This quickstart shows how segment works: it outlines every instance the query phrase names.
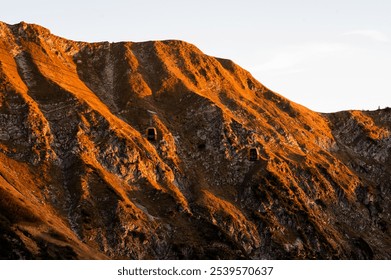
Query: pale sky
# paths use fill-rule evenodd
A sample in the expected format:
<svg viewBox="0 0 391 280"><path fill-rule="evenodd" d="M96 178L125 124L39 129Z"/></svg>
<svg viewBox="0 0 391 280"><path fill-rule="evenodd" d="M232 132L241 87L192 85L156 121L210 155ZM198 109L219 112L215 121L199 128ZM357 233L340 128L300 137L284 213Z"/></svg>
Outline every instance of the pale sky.
<svg viewBox="0 0 391 280"><path fill-rule="evenodd" d="M52 33L69 39L84 41L133 41L133 42L164 39L178 39L193 43L206 54L230 59L251 72L253 76L266 86L288 98L313 110L321 112L330 112L349 109L362 109L373 110L378 108L391 107L391 0L249 0L197 0L193 1L179 0L131 0L127 1L113 0L78 1L32 0L5 1L1 0L0 20L12 24L22 21L38 24L50 29Z"/></svg>

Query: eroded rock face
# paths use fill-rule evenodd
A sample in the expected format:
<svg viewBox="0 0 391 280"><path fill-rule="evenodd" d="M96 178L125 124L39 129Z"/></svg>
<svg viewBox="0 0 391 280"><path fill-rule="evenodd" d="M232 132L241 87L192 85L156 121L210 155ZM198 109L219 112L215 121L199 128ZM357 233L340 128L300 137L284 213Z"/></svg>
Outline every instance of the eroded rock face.
<svg viewBox="0 0 391 280"><path fill-rule="evenodd" d="M318 114L288 100L264 87L247 72L230 61L207 56L194 46L181 41L101 43L76 42L57 37L42 27L23 23L11 26L0 22L0 230L1 258L169 259L389 259L391 254L390 229L391 109L368 112L350 111L331 114ZM153 126L158 133L155 141L146 141L146 129ZM255 147L260 155L258 161L249 161L248 150Z"/></svg>

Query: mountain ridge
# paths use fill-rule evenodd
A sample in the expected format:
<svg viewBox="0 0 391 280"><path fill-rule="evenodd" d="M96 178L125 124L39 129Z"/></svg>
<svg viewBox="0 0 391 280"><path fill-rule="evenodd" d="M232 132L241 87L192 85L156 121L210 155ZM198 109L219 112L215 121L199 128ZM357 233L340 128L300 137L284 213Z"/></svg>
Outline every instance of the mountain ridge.
<svg viewBox="0 0 391 280"><path fill-rule="evenodd" d="M52 35L46 28L24 23L11 26L0 22L0 154L1 218L3 258L53 258L196 259L200 258L291 259L333 258L346 259L388 259L390 255L390 147L391 111L387 109L370 112L350 111L328 114L319 114L289 100L263 86L246 71L229 60L207 56L191 44L175 40L142 42L90 43L72 41ZM148 127L155 127L157 134L155 141L148 141L145 132ZM256 162L249 161L248 153L253 147L260 154Z"/></svg>

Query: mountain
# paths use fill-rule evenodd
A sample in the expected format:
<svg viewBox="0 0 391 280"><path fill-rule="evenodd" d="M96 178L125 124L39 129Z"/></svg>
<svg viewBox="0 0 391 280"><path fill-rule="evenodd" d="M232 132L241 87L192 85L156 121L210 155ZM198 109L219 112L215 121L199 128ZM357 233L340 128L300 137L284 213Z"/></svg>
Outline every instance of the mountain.
<svg viewBox="0 0 391 280"><path fill-rule="evenodd" d="M76 42L55 36L43 27L22 22L16 25L0 24L0 258L9 259L391 259L390 213L391 159L391 109L371 111L348 111L329 114L317 113L295 103L268 89L232 61L206 55L193 45L176 40L143 42L95 43Z"/></svg>

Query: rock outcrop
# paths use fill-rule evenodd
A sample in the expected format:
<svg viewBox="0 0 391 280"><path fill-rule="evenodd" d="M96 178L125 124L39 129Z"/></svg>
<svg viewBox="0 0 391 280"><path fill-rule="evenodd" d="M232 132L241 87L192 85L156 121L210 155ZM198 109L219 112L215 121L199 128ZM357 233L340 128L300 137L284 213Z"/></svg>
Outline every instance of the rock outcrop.
<svg viewBox="0 0 391 280"><path fill-rule="evenodd" d="M292 102L265 87L232 61L208 56L192 45L181 41L98 43L75 42L52 35L47 29L23 22L15 25L0 24L0 258L9 259L271 259L387 259L391 257L390 217L391 157L391 110L363 111L349 111L330 114L320 114ZM149 142L145 134L148 127L156 128L157 139ZM252 147L258 152L258 161L250 161L248 154Z"/></svg>

